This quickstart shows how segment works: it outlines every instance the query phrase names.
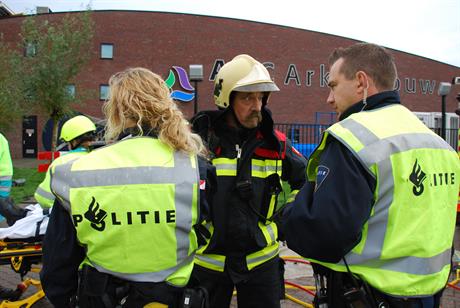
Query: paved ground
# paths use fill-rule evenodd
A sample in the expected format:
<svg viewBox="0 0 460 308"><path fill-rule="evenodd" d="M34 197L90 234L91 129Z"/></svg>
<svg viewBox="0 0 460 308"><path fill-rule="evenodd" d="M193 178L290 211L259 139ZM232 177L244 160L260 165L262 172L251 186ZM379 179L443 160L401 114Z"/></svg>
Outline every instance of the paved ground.
<svg viewBox="0 0 460 308"><path fill-rule="evenodd" d="M286 270L285 279L298 284L311 286L313 283L311 268L307 265L288 262L286 265ZM6 287L15 288L20 281L19 274L16 274L8 265L0 266L0 285ZM449 287L444 293L442 304L443 308L460 307L460 291L457 291ZM311 303L312 296L303 291L297 291L294 289L288 289L287 293L305 302ZM14 160L14 165L18 167L36 167L38 164L37 160L33 159L23 159L19 160ZM290 308L301 307L300 305L287 299L282 301L282 308ZM35 308L48 308L53 306L45 299L42 299L33 306ZM460 226L456 227L455 244L455 248L460 251ZM293 254L285 248L281 250L283 255L291 255ZM29 273L26 277L38 278L38 275L34 273ZM25 296L33 293L34 288L30 287ZM230 306L233 308L237 307L235 298ZM455 273L452 273L450 281L452 281L455 277ZM0 228L5 226L1 223L0 223Z"/></svg>

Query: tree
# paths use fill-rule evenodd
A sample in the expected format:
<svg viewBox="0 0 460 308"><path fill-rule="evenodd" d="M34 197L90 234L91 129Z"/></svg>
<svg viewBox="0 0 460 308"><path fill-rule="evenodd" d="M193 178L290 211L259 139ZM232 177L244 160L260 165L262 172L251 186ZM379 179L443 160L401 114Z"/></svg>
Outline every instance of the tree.
<svg viewBox="0 0 460 308"><path fill-rule="evenodd" d="M89 91L80 88L75 94L69 90L69 86L75 83L76 77L90 59L92 54L93 23L89 11L80 13L67 14L58 20L49 21L43 15L27 17L23 23L21 31L21 41L15 50L4 47L12 55L10 63L14 63L16 72L20 72L21 78L13 78L13 73L9 79L9 84L14 85L17 90L16 93L20 92L20 101L27 110L37 110L45 113L53 120L52 145L52 151L56 148L58 125L60 119L72 112L72 106L82 102L88 98ZM10 104L15 99L7 97ZM0 97L2 93L0 88Z"/></svg>
<svg viewBox="0 0 460 308"><path fill-rule="evenodd" d="M1 44L2 41L0 37L0 132L4 131L10 128L12 123L19 118L20 118L23 113L20 102L21 92L20 94L20 89L17 85L21 83L20 74L14 68L18 63L14 52L11 51L6 44Z"/></svg>

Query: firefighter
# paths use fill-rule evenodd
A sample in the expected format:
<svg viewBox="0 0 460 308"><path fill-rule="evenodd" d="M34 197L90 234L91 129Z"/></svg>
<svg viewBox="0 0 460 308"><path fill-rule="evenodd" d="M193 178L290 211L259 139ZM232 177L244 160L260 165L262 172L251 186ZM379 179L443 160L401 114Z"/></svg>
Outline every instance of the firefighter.
<svg viewBox="0 0 460 308"><path fill-rule="evenodd" d="M439 307L441 295L450 274L460 169L459 159L455 151L443 140L428 128L411 112L401 104L399 94L394 88L397 73L393 57L385 48L373 44L359 43L346 48L338 48L330 55L329 94L327 101L338 113L339 121L324 132L322 140L310 158L307 170L308 181L285 211L283 219L285 236L289 248L310 259L314 265L317 287L315 307Z"/></svg>
<svg viewBox="0 0 460 308"><path fill-rule="evenodd" d="M199 136L191 133L187 122L171 98L167 85L158 75L144 68L129 68L112 76L109 81L110 90L109 99L104 105L103 110L107 120L105 138L109 144L71 162L56 166L51 181L51 188L56 197L43 246L43 267L40 277L47 297L56 307L66 307L77 290L78 268L82 264L78 301L79 307L141 307L154 303L174 308L186 303L192 304L203 300L203 296L184 289L192 273L194 253L198 246L194 225L207 215L207 203L204 188L209 189L212 181L208 181L208 174L212 177L213 167L207 163L205 149Z"/></svg>
<svg viewBox="0 0 460 308"><path fill-rule="evenodd" d="M278 230L275 220L279 211L277 203L278 194L282 193L281 180L289 182L293 195L304 185L306 162L305 158L293 148L285 135L274 129L273 119L267 105L271 92L279 90L262 64L250 56L245 54L237 56L220 69L215 80L214 101L219 110L199 112L192 120L194 130L200 134L207 143L218 178L218 189L214 196L210 220L204 222L203 226L209 231L210 237L206 245L197 252L193 277L209 291L211 307L228 307L235 286L237 290L238 307L280 307L280 297L284 297L284 283L282 262L279 258Z"/></svg>
<svg viewBox="0 0 460 308"><path fill-rule="evenodd" d="M89 152L91 144L95 139L96 126L89 118L82 115L78 115L70 119L64 123L61 129L60 138L63 142L66 142L69 149L67 153L54 160L48 169L44 180L37 188L34 196L36 200L41 206L43 208L48 208L52 207L55 198L51 191L50 185L51 173L55 166L69 161L86 154Z"/></svg>

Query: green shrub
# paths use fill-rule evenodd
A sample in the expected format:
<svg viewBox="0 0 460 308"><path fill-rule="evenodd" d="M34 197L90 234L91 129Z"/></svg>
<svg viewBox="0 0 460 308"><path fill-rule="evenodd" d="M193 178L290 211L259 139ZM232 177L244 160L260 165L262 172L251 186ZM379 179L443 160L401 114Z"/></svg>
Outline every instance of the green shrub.
<svg viewBox="0 0 460 308"><path fill-rule="evenodd" d="M18 204L27 201L32 198L38 185L42 182L44 178L46 173L39 173L36 168L18 168L14 167L13 174L14 172L13 178L14 180L22 178L26 180L25 184L22 186L13 186L11 191L11 195L17 205Z"/></svg>

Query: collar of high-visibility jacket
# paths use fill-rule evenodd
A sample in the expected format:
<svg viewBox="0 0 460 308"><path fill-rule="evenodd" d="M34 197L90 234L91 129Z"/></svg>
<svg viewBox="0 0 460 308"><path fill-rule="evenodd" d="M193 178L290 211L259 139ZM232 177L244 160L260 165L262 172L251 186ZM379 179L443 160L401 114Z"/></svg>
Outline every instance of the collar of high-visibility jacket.
<svg viewBox="0 0 460 308"><path fill-rule="evenodd" d="M400 97L398 91L384 91L371 96L367 98L366 102L366 106L364 106L363 101L360 101L355 104L351 106L341 114L339 120L341 121L345 119L352 114L359 112L363 110L370 110L386 106L392 104L400 104Z"/></svg>

